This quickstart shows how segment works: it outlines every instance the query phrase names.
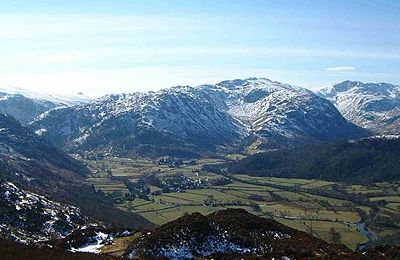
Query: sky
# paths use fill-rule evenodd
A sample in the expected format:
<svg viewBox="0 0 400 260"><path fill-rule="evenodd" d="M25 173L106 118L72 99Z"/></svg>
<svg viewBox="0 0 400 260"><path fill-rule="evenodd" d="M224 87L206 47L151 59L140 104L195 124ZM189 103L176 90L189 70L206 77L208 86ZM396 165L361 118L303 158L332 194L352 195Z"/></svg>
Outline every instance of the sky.
<svg viewBox="0 0 400 260"><path fill-rule="evenodd" d="M103 1L71 0L67 1L45 0L2 0L0 4L0 87L18 87L45 93L72 94L81 92L93 97L114 93L154 90L179 85L197 85L230 79L254 77L263 77L312 89L319 89L347 79L374 82L388 82L400 85L400 1L340 0L288 0L284 1L262 0L179 0L123 0Z"/></svg>

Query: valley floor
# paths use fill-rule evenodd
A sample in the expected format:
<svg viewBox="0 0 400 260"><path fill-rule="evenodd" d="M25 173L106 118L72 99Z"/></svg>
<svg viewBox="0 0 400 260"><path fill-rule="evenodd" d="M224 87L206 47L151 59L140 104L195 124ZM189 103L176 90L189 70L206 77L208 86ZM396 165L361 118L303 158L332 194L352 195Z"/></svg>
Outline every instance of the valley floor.
<svg viewBox="0 0 400 260"><path fill-rule="evenodd" d="M235 175L220 175L204 170L203 166L222 163L228 160L237 159L239 155L232 155L226 158L205 158L197 160L180 161L158 160L143 158L130 159L124 158L106 158L99 160L84 160L93 173L88 180L98 189L115 198L121 209L137 213L154 223L160 225L192 212L199 212L205 215L217 210L229 208L243 208L254 214L274 219L281 223L306 232L330 242L340 242L352 249L376 239L386 241L395 240L399 234L400 212L400 187L398 183L379 183L373 186L355 185L314 180L261 177L253 177L245 174Z"/></svg>

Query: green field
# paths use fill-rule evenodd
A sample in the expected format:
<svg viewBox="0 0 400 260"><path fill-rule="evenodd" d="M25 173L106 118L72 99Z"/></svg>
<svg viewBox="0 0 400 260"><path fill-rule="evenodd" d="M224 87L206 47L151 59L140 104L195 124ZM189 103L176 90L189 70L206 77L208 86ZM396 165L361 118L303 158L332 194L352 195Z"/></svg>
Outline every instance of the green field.
<svg viewBox="0 0 400 260"><path fill-rule="evenodd" d="M312 234L325 240L330 241L329 232L332 227L341 234L341 242L350 248L355 249L359 243L364 243L369 239L357 230L356 224L371 212L372 206L380 211L374 216L380 221L398 220L400 216L400 200L399 187L397 183L380 183L374 186L348 185L317 180L291 179L268 177L255 177L244 174L229 176L231 183L222 185L210 185L206 187L193 189L181 189L176 192L163 192L161 188L149 184L150 192L158 191L156 195L150 194L144 198L126 198L120 194L125 194L127 190L124 179L134 184L143 176L154 174L159 178L166 179L179 175L190 180L209 183L222 177L220 175L202 170L204 164L216 164L224 162L225 158L205 158L197 161L195 165L183 165L179 168L161 164L156 159L136 158L138 159L108 158L100 161L85 161L92 171L92 175L88 179L97 189L119 198L119 207L124 210L137 213L154 223L161 225L189 213L198 212L208 215L214 211L229 208L243 208L254 214L274 219L286 225ZM380 223L370 223L371 229L379 236L386 236L395 234L397 230L383 227ZM243 156L234 154L226 158L234 160Z"/></svg>

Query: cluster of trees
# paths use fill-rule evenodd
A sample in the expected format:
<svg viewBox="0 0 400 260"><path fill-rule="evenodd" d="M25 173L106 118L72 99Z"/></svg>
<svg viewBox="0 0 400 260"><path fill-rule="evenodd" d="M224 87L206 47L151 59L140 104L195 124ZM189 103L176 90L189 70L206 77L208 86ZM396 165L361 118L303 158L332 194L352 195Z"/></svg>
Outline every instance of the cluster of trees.
<svg viewBox="0 0 400 260"><path fill-rule="evenodd" d="M372 138L352 142L348 141L342 141L331 143L325 143L314 145L309 145L295 149L287 149L256 154L234 163L229 166L229 172L234 173L246 173L256 176L269 176L274 177L319 179L331 181L340 181L354 183L371 183L381 181L389 181L398 180L400 175L400 139L392 139Z"/></svg>

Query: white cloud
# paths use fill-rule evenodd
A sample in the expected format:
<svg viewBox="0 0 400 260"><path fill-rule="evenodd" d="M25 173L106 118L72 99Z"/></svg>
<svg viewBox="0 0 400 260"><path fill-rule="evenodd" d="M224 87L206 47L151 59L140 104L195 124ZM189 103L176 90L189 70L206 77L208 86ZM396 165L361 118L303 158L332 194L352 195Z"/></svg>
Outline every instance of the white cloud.
<svg viewBox="0 0 400 260"><path fill-rule="evenodd" d="M355 71L355 67L347 66L340 66L338 67L331 67L325 68L325 71L330 72L350 72Z"/></svg>
<svg viewBox="0 0 400 260"><path fill-rule="evenodd" d="M69 63L76 60L77 57L69 54L61 54L57 55L51 56L46 59L46 62L53 63Z"/></svg>

